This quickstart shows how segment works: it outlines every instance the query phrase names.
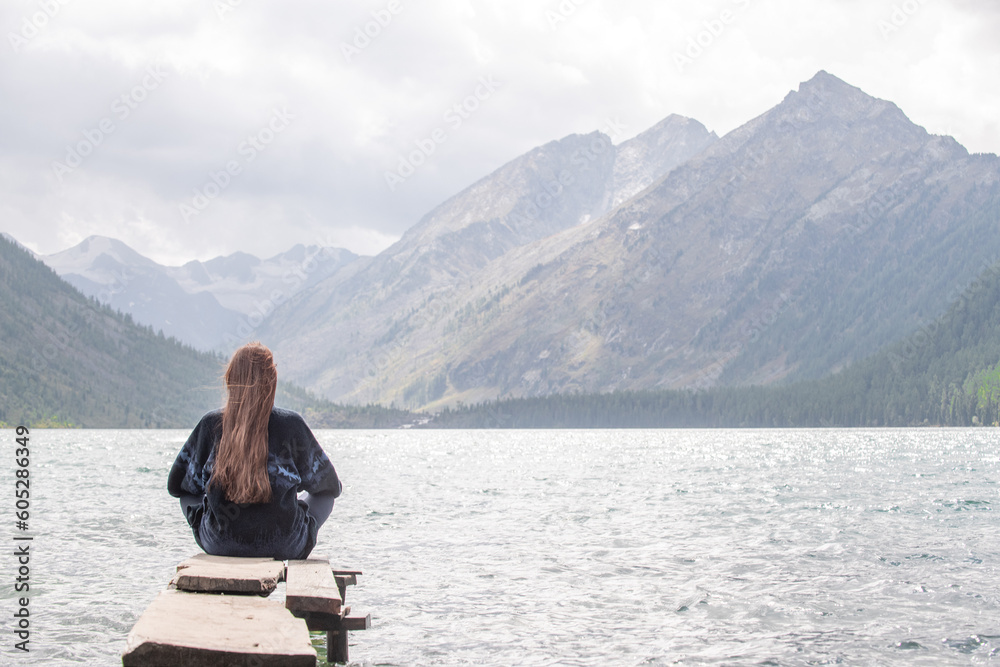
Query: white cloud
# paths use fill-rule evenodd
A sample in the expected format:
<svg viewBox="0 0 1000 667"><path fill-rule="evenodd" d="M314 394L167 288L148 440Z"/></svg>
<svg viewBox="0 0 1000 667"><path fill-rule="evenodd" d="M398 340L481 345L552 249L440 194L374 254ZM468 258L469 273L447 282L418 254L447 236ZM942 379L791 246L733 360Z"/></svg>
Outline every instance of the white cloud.
<svg viewBox="0 0 1000 667"><path fill-rule="evenodd" d="M8 51L0 60L0 197L3 229L42 253L54 252L91 234L115 235L145 254L167 263L242 250L263 256L322 236L366 255L387 246L432 207L515 156L551 139L600 128L608 117L620 118L634 135L672 112L694 117L722 135L771 107L821 68L872 94L895 102L915 121L935 133L951 133L972 151L998 152L1000 46L996 43L1000 9L974 0L840 0L719 0L713 3L666 3L649 0L455 2L399 0L398 11L386 19L389 0L349 3L244 1L220 18L214 2L178 0L67 2L29 37L22 34L41 5L28 0L0 5L0 25ZM179 207L231 160L243 161L240 144L265 127L274 108L290 109L296 120L256 155L193 222L178 214ZM448 129L447 141L394 193L386 187L384 174L436 128ZM51 167L108 118L115 127L60 184ZM474 91L480 77L493 76L503 84L456 128L448 125L444 115ZM112 105L142 84L147 67L159 63L169 75L122 119ZM680 72L674 57L707 30L699 55ZM882 25L902 6L914 10L888 35ZM358 51L347 58L345 43Z"/></svg>

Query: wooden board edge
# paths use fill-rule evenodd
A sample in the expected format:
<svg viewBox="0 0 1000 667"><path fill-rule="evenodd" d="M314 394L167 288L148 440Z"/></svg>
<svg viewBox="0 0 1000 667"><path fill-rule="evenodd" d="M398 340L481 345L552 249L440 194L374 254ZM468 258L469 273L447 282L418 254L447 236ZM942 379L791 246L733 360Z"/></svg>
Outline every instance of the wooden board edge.
<svg viewBox="0 0 1000 667"><path fill-rule="evenodd" d="M145 639L134 646L127 646L122 655L122 667L175 667L180 664L189 667L222 667L237 664L255 664L266 660L269 666L280 667L315 667L318 659L314 649L313 655L303 654L298 655L286 654L282 655L197 649L164 644Z"/></svg>
<svg viewBox="0 0 1000 667"><path fill-rule="evenodd" d="M342 601L329 598L323 598L303 597L286 594L286 598L285 607L298 617L298 613L319 613L333 615L339 615L342 607Z"/></svg>

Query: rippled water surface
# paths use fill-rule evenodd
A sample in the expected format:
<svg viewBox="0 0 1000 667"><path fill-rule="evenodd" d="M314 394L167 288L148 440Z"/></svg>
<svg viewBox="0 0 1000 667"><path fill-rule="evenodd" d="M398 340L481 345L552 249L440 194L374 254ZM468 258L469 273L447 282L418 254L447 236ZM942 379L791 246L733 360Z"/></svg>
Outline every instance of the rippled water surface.
<svg viewBox="0 0 1000 667"><path fill-rule="evenodd" d="M853 431L318 431L317 436L331 457L346 486L314 554L365 572L347 598L355 610L372 612L373 628L351 634L354 665L964 665L1000 661L1000 496L1000 433L992 430L857 430ZM170 579L175 565L197 550L175 501L166 494L166 474L187 433L179 431L33 431L32 653L14 655L8 626L0 663L118 665L125 637L138 616ZM12 585L3 586L5 608L13 609ZM12 557L0 559L0 570L13 575Z"/></svg>

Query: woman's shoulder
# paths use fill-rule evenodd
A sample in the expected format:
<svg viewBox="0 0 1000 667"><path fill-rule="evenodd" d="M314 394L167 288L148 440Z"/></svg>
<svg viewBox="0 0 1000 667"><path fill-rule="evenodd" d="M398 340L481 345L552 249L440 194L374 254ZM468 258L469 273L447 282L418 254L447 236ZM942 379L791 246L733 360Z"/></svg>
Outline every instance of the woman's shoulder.
<svg viewBox="0 0 1000 667"><path fill-rule="evenodd" d="M295 429L308 428L304 418L297 412L285 408L273 407L269 421L269 428L272 426L282 429Z"/></svg>
<svg viewBox="0 0 1000 667"><path fill-rule="evenodd" d="M223 414L223 408L217 408L206 413L202 416L196 428L202 428L206 426L213 426L221 422Z"/></svg>
<svg viewBox="0 0 1000 667"><path fill-rule="evenodd" d="M221 408L207 412L203 415L193 430L188 442L210 440L216 436L221 431L223 411Z"/></svg>

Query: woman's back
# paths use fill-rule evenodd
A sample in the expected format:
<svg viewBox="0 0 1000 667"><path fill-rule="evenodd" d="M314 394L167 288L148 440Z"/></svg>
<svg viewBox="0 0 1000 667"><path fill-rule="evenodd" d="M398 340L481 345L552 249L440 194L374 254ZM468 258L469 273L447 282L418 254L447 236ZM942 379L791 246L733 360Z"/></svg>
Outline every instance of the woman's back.
<svg viewBox="0 0 1000 667"><path fill-rule="evenodd" d="M207 552L215 555L293 559L305 558L315 545L318 529L332 508L333 499L341 493L341 483L330 461L299 414L272 407L276 376L269 350L258 344L249 344L236 352L226 375L230 398L226 408L209 412L200 420L178 455L168 476L168 493L179 498L197 543ZM264 368L245 369L237 360L249 357ZM232 375L265 376L263 380L233 382ZM246 410L247 396L253 398L253 410ZM297 496L305 491L304 500Z"/></svg>

